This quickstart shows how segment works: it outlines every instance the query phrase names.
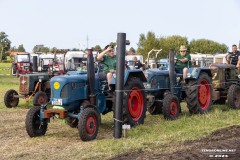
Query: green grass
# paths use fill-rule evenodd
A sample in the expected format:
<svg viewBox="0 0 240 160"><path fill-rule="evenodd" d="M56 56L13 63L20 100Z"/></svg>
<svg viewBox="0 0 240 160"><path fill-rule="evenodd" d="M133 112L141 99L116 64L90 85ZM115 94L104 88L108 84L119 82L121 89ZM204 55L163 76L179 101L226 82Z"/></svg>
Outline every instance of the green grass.
<svg viewBox="0 0 240 160"><path fill-rule="evenodd" d="M11 63L0 63L0 74L11 74Z"/></svg>
<svg viewBox="0 0 240 160"><path fill-rule="evenodd" d="M24 123L28 108L32 106L32 102L25 103L21 98L20 101L20 105L16 108L5 108L3 101L3 97L6 91L11 88L18 90L18 78L10 76L0 76L0 94L2 99L0 102L0 140L1 144L0 149L0 153L3 159L33 159L34 157L38 157L38 159L57 159L60 157L63 159L105 159L128 152L133 152L141 150L153 153L159 153L175 151L177 148L167 146L170 144L173 146L178 145L185 141L197 139L204 137L208 135L215 130L234 125L240 125L240 110L235 110L231 109L226 105L213 105L209 114L201 115L196 115L190 116L185 103L181 103L183 112L177 121L165 121L162 115L151 115L147 114L144 125L142 125L132 128L128 132L128 138L114 139L113 136L113 117L112 112L102 116L102 123L100 126L98 135L96 140L89 142L82 142L79 137L77 129L71 128L61 121L57 119L51 120L46 135L42 137L33 138L29 138L25 130Z"/></svg>

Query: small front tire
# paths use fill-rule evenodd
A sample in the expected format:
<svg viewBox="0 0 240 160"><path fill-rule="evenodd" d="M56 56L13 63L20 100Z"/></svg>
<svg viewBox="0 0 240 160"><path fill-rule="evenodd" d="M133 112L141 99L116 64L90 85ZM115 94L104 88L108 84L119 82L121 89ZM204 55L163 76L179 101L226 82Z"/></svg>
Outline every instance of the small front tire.
<svg viewBox="0 0 240 160"><path fill-rule="evenodd" d="M32 137L42 136L46 134L48 124L47 119L43 119L41 122L40 115L40 108L39 106L35 106L31 108L28 112L26 118L25 124L26 130L29 136Z"/></svg>

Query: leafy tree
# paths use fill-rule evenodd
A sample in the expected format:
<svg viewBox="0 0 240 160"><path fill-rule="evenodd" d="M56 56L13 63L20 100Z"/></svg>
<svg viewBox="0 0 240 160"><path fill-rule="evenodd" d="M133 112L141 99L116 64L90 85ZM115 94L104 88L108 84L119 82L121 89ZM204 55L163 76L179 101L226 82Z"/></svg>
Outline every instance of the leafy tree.
<svg viewBox="0 0 240 160"><path fill-rule="evenodd" d="M132 46L129 50L129 52L136 53L136 51Z"/></svg>
<svg viewBox="0 0 240 160"><path fill-rule="evenodd" d="M33 49L33 51L34 53L39 52L41 52L41 49L45 46L43 45L35 45Z"/></svg>
<svg viewBox="0 0 240 160"><path fill-rule="evenodd" d="M75 48L74 48L70 51L79 51L79 49Z"/></svg>
<svg viewBox="0 0 240 160"><path fill-rule="evenodd" d="M197 53L195 52L206 54L224 53L226 53L228 51L228 47L224 44L221 44L217 42L210 40L205 39L201 39L195 40L193 39L190 43L189 47L190 49L190 53Z"/></svg>
<svg viewBox="0 0 240 160"><path fill-rule="evenodd" d="M148 32L146 36L144 34L140 34L140 36L138 45L138 49L137 50L139 54L140 52L141 56L142 54L145 60L147 57L148 52L153 49L157 49L159 48L159 44L158 40L155 35L156 34L152 32Z"/></svg>
<svg viewBox="0 0 240 160"><path fill-rule="evenodd" d="M19 44L17 51L20 52L25 52L25 47L24 49L23 44L21 44L20 46Z"/></svg>
<svg viewBox="0 0 240 160"><path fill-rule="evenodd" d="M100 45L96 45L93 49L93 51L102 52L102 47L101 49Z"/></svg>
<svg viewBox="0 0 240 160"><path fill-rule="evenodd" d="M9 36L4 32L0 32L0 62L2 62L2 59L6 57L3 57L3 53L4 53L8 50L9 50L11 45L11 41L7 38Z"/></svg>
<svg viewBox="0 0 240 160"><path fill-rule="evenodd" d="M55 53L59 50L55 47L54 47L50 49L51 54L52 53Z"/></svg>

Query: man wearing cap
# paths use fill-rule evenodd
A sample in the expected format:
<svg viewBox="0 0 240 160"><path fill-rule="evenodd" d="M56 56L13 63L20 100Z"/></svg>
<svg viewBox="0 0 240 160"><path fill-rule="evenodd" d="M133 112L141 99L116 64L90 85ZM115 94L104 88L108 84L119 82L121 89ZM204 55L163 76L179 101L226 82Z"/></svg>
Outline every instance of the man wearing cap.
<svg viewBox="0 0 240 160"><path fill-rule="evenodd" d="M97 60L102 61L104 65L104 67L103 72L107 75L107 79L108 85L109 86L111 80L114 72L116 71L116 55L114 53L114 47L112 45L108 45L104 48L106 49L97 56Z"/></svg>
<svg viewBox="0 0 240 160"><path fill-rule="evenodd" d="M183 74L183 80L185 80L188 70L189 66L190 68L192 64L191 63L191 58L190 54L187 53L187 48L183 45L181 45L180 48L180 54L179 52L176 56L176 60L177 58L175 69L176 73L180 73Z"/></svg>

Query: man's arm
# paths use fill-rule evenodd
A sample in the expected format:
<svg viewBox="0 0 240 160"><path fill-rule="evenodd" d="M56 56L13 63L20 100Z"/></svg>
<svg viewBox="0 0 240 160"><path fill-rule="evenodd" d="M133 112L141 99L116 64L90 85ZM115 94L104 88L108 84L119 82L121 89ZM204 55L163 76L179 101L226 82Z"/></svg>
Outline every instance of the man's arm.
<svg viewBox="0 0 240 160"><path fill-rule="evenodd" d="M108 48L103 51L99 54L98 53L97 60L101 61L102 60L104 55L110 51L112 49L110 45Z"/></svg>
<svg viewBox="0 0 240 160"><path fill-rule="evenodd" d="M236 67L238 67L239 69L240 65L240 56L238 56L238 61Z"/></svg>

